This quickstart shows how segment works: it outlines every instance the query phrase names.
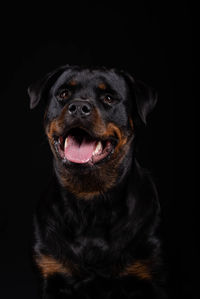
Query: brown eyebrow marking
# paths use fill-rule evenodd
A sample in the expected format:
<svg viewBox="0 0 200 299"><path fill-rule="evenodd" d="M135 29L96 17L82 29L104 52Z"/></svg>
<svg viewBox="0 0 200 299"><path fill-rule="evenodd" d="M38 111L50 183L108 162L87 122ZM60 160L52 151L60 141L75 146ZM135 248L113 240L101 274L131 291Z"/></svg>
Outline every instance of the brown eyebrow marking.
<svg viewBox="0 0 200 299"><path fill-rule="evenodd" d="M76 86L77 85L77 81L73 79L71 79L68 84L71 86Z"/></svg>
<svg viewBox="0 0 200 299"><path fill-rule="evenodd" d="M104 90L107 88L106 84L102 82L102 84L101 82L98 86L99 89Z"/></svg>

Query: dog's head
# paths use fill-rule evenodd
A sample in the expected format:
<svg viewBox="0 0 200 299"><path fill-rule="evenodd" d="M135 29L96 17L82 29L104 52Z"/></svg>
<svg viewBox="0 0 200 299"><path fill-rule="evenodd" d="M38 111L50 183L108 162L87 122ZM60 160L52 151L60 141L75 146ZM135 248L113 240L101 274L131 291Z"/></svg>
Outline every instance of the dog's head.
<svg viewBox="0 0 200 299"><path fill-rule="evenodd" d="M45 100L47 106L44 119L45 129L55 160L56 170L61 183L73 193L81 197L85 197L89 198L106 191L116 185L118 181L122 179L130 167L132 152L132 142L139 123L145 124L147 115L153 108L157 99L152 92L145 86L137 82L128 74L122 71L118 71L113 69L96 68L84 68L76 66L64 66L48 74L41 80L29 88L30 102L31 109L35 107L41 99Z"/></svg>

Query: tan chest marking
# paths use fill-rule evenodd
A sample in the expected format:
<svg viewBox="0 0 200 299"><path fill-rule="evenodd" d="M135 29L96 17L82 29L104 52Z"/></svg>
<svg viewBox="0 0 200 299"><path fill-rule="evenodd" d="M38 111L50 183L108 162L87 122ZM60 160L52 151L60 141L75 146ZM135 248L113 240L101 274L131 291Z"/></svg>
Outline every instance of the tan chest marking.
<svg viewBox="0 0 200 299"><path fill-rule="evenodd" d="M127 267L124 271L120 273L120 277L121 276L131 275L136 276L141 279L145 279L150 280L152 277L151 270L148 264L147 263L140 261L138 261L133 264Z"/></svg>
<svg viewBox="0 0 200 299"><path fill-rule="evenodd" d="M51 256L43 255L43 254L37 257L36 258L36 263L40 270L43 277L45 277L45 278L51 275L57 273L61 273L70 276L72 275L72 270L70 266L66 264L64 265L52 257Z"/></svg>

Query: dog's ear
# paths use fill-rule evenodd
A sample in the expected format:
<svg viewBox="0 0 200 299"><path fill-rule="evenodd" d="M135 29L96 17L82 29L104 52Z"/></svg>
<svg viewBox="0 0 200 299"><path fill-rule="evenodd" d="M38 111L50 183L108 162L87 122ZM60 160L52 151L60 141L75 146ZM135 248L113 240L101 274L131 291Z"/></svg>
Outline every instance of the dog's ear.
<svg viewBox="0 0 200 299"><path fill-rule="evenodd" d="M53 71L48 73L42 78L29 86L28 90L28 94L30 98L30 109L32 109L36 107L45 93L51 85L59 76L63 71L64 67L59 67Z"/></svg>
<svg viewBox="0 0 200 299"><path fill-rule="evenodd" d="M151 113L155 106L157 102L157 95L156 91L149 87L147 85L140 81L136 81L135 92L135 98L138 111L138 113L143 123L146 125L147 116Z"/></svg>
<svg viewBox="0 0 200 299"><path fill-rule="evenodd" d="M157 102L157 95L156 91L149 87L147 85L140 81L135 80L129 73L124 73L125 76L128 81L129 86L131 90L131 93L135 100L135 104L139 117L142 122L142 123L146 125L147 117L151 112L154 108Z"/></svg>

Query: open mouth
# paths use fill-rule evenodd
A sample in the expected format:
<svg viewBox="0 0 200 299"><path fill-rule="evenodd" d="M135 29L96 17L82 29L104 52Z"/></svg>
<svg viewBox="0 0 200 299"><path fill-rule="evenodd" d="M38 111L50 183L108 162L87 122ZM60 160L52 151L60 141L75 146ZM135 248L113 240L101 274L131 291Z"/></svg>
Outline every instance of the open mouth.
<svg viewBox="0 0 200 299"><path fill-rule="evenodd" d="M92 137L86 130L78 128L74 128L70 130L65 135L54 138L56 151L59 156L65 163L70 162L78 164L88 164L92 165L103 161L109 158L114 151L114 149L117 143L115 138L112 137L106 140L98 138Z"/></svg>

